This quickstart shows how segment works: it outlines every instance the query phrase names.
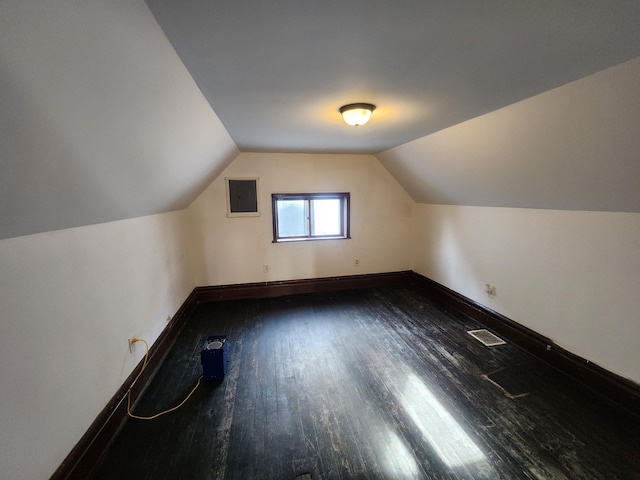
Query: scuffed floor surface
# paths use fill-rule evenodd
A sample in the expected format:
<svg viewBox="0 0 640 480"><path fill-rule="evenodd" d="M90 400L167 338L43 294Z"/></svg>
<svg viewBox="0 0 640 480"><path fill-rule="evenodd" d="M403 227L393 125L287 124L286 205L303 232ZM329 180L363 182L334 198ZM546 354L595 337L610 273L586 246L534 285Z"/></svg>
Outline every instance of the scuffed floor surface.
<svg viewBox="0 0 640 480"><path fill-rule="evenodd" d="M134 413L147 416L177 404L190 390L202 372L199 351L208 335L228 334L230 367L223 382L203 384L181 409L152 421L129 420L95 473L94 480L119 479L285 479L308 478L315 480L356 479L640 479L640 422L625 415L569 379L542 364L512 344L486 347L465 332L483 327L469 318L440 306L417 290L409 287L305 295L271 299L228 301L200 306L186 326ZM519 395L511 398L486 376L507 369L514 369Z"/></svg>

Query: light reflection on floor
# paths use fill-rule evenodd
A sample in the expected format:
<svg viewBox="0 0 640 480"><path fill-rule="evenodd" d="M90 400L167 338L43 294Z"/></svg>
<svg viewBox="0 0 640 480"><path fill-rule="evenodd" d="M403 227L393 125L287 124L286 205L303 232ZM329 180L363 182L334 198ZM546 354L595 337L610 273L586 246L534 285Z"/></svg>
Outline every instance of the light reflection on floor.
<svg viewBox="0 0 640 480"><path fill-rule="evenodd" d="M420 473L420 468L411 450L406 445L403 439L389 428L386 436L376 439L377 448L379 455L381 465L386 475L390 478L407 480L421 478Z"/></svg>
<svg viewBox="0 0 640 480"><path fill-rule="evenodd" d="M347 425L372 448L375 460L388 477L400 480L411 480L424 478L425 472L436 466L421 464L420 453L414 451L410 443L393 419L399 414L409 418L425 442L429 451L435 453L449 472L458 471L473 475L477 473L480 478L488 478L492 471L488 460L480 449L420 377L414 373L411 367L403 362L396 363L394 372L377 364L385 358L376 359L366 355L361 358L357 352L350 352L352 356L345 356L346 348L332 348L343 340L335 338L321 321L313 325L316 346L322 350L331 353L326 355L327 371L334 372L333 385L336 391L356 388L351 370L345 367L351 362L355 365L362 365L367 358L367 370L373 373L391 395L386 405L370 403L365 393L367 389L362 389L362 413L369 411L369 415L355 415ZM339 395L327 397L332 399L315 418L318 424L330 424L337 412L344 409ZM280 334L286 336L292 326L284 322ZM303 364L299 364L298 380L305 378ZM337 439L341 432L334 432ZM307 389L313 390L311 383Z"/></svg>
<svg viewBox="0 0 640 480"><path fill-rule="evenodd" d="M395 408L399 408L398 412L404 412L411 420L419 433L430 448L449 471L474 472L485 478L484 474L491 472L491 466L481 450L425 384L422 380L405 365L398 365L397 376L384 378L385 383L395 398ZM384 421L392 412L381 412L381 416L373 421L377 424L373 431L386 432L385 438L374 438L379 463L390 478L405 479L423 478L424 470L428 466L422 465L403 435L395 429L393 424Z"/></svg>
<svg viewBox="0 0 640 480"><path fill-rule="evenodd" d="M401 402L403 407L429 444L439 457L448 467L453 468L461 466L466 466L485 460L485 456L477 446L419 378L413 374L409 374L406 379L402 394Z"/></svg>

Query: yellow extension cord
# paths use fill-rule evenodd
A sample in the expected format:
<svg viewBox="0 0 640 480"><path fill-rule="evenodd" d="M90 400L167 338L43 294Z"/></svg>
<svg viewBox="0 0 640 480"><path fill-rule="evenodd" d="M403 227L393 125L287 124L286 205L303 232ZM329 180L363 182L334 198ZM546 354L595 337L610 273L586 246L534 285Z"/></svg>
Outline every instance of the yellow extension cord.
<svg viewBox="0 0 640 480"><path fill-rule="evenodd" d="M151 420L163 415L174 411L183 406L196 390L200 384L202 376L200 376L195 386L183 401L178 405L172 408L148 417L144 417L135 415L131 412L131 390L141 376L147 365L149 353L149 346L146 340L133 337L130 342L134 343L139 341L144 343L146 347L146 351L142 367L128 391L127 398L127 413L129 417L141 420Z"/></svg>

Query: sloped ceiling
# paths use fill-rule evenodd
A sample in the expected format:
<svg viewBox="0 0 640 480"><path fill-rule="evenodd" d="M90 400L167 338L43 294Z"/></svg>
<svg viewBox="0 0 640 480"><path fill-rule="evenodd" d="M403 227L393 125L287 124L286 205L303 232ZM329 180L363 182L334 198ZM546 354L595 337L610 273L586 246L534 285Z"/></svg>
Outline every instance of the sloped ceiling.
<svg viewBox="0 0 640 480"><path fill-rule="evenodd" d="M306 0L252 1L170 0L146 0L159 23L241 151L347 152L377 153L481 115L640 56L640 2L636 0L562 0L515 2L511 0L469 1L433 0ZM365 101L378 105L370 125L357 129L345 127L337 110L342 104Z"/></svg>
<svg viewBox="0 0 640 480"><path fill-rule="evenodd" d="M638 58L514 104L380 153L377 157L418 203L595 211L640 212L640 58Z"/></svg>
<svg viewBox="0 0 640 480"><path fill-rule="evenodd" d="M186 207L238 153L237 148L169 43L143 1L115 0L86 0L79 2L64 0L2 0L0 9L0 238L4 238L159 213Z"/></svg>
<svg viewBox="0 0 640 480"><path fill-rule="evenodd" d="M563 163L562 148L552 150L552 161L543 161L527 194L518 196L527 180L532 157L518 154L526 145L469 156L479 140L462 128L507 133L494 113L640 56L640 1L463 2L441 1L326 0L321 2L293 0L275 2L186 0L135 0L1 0L0 11L0 239L151 214L183 208L241 151L348 152L375 153L417 201L463 204L640 211L640 199L629 193L628 182L638 178L637 145L624 130L624 145L610 155L590 155L588 163ZM606 78L594 91L600 96L582 114L605 113L612 124L637 120L638 96L618 96L608 103ZM338 106L360 100L378 105L371 124L356 129L345 126L337 113ZM602 162L628 171L604 178L611 185L589 201L599 174L606 169ZM493 174L503 167L491 154L512 156L506 175ZM587 138L590 127L597 136L602 124L581 126L578 138ZM612 80L633 82L637 72L626 70ZM542 102L513 112L521 121ZM552 130L539 129L535 138L544 144ZM540 201L550 180L553 185L549 203ZM554 118L565 104L545 110L547 118ZM614 147L619 137L609 133L605 145ZM462 140L468 147L463 153L452 147ZM611 104L624 106L621 118ZM560 116L558 122L577 118Z"/></svg>

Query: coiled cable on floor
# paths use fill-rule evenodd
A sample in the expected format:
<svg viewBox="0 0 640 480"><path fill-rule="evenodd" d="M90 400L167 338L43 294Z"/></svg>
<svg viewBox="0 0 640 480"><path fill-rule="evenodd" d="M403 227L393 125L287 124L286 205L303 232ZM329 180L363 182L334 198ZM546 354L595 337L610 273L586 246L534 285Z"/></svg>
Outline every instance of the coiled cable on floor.
<svg viewBox="0 0 640 480"><path fill-rule="evenodd" d="M199 377L195 386L181 403L174 407L151 416L146 417L134 415L131 411L131 391L144 371L147 365L149 354L149 345L144 339L134 338L130 339L132 343L138 342L142 342L145 344L146 350L142 366L140 371L133 382L127 394L127 415L132 418L142 420L151 420L168 413L175 411L185 404L199 386L203 376Z"/></svg>

